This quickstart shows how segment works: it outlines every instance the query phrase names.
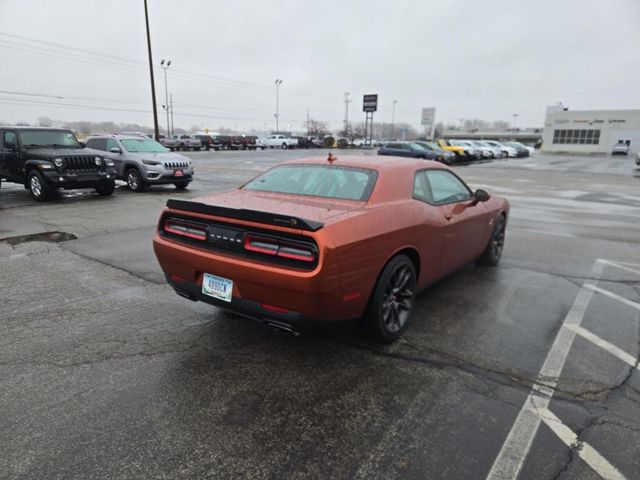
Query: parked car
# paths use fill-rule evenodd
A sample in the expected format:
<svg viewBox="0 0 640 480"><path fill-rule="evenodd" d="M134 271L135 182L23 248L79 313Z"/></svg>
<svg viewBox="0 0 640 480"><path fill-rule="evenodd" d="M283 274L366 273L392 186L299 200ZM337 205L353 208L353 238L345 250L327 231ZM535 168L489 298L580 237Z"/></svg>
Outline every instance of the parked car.
<svg viewBox="0 0 640 480"><path fill-rule="evenodd" d="M485 145L480 141L476 140L468 140L467 142L476 149L480 151L482 158L496 158L496 150L492 147ZM498 156L501 156L501 152L497 152Z"/></svg>
<svg viewBox="0 0 640 480"><path fill-rule="evenodd" d="M629 145L625 142L621 140L620 140L615 144L614 144L611 151L612 155L628 155L630 149Z"/></svg>
<svg viewBox="0 0 640 480"><path fill-rule="evenodd" d="M161 136L160 138L160 142L163 146L172 151L177 150L179 149L180 145L180 143L178 139L172 136L166 137Z"/></svg>
<svg viewBox="0 0 640 480"><path fill-rule="evenodd" d="M248 150L246 149L254 150L258 148L256 143L257 137L248 135L235 135L230 137L230 148L237 150Z"/></svg>
<svg viewBox="0 0 640 480"><path fill-rule="evenodd" d="M504 144L513 148L515 148L517 153L517 157L526 157L530 156L530 151L525 146L518 142L512 141L508 141L510 142L504 142Z"/></svg>
<svg viewBox="0 0 640 480"><path fill-rule="evenodd" d="M452 152L457 156L457 160L462 161L466 161L472 159L468 151L468 148L463 147L454 145L452 145L450 141L443 139L437 139L436 142L437 145L444 150Z"/></svg>
<svg viewBox="0 0 640 480"><path fill-rule="evenodd" d="M378 151L378 155L383 155L403 157L409 157L433 160L437 160L440 156L432 150L425 148L417 143L411 142L389 142L379 147Z"/></svg>
<svg viewBox="0 0 640 480"><path fill-rule="evenodd" d="M296 147L298 144L297 139L285 135L279 134L275 134L270 136L258 138L257 144L260 148L264 149L269 148L278 148L287 149Z"/></svg>
<svg viewBox="0 0 640 480"><path fill-rule="evenodd" d="M225 135L213 135L212 138L212 146L216 151L221 150L227 150L231 148L231 136Z"/></svg>
<svg viewBox="0 0 640 480"><path fill-rule="evenodd" d="M345 156L337 158L331 155L329 159L313 158L284 162L231 192L207 195L191 200L170 200L161 215L153 241L155 254L169 284L179 295L230 310L282 329L296 331L313 324L362 318L368 331L379 342L390 342L398 338L409 324L417 292L473 261L496 266L502 254L509 211L508 201L483 190L472 191L451 169L439 163L413 159L366 156Z"/></svg>
<svg viewBox="0 0 640 480"><path fill-rule="evenodd" d="M473 146L469 141L463 140L451 139L449 141L450 145L464 149L464 157L466 161L475 160L479 160L483 158L483 152L478 148Z"/></svg>
<svg viewBox="0 0 640 480"><path fill-rule="evenodd" d="M102 196L111 196L115 189L115 171L113 162L104 156L102 152L87 148L76 138L72 131L65 129L0 126L0 181L16 183L20 184L30 191L32 198L38 202L50 199L58 189L76 189L93 188Z"/></svg>
<svg viewBox="0 0 640 480"><path fill-rule="evenodd" d="M640 166L640 151L636 153L636 165Z"/></svg>
<svg viewBox="0 0 640 480"><path fill-rule="evenodd" d="M415 143L428 150L433 151L436 155L435 160L444 163L448 165L455 163L456 159L456 154L452 152L441 149L437 144L433 142L423 141L416 141Z"/></svg>
<svg viewBox="0 0 640 480"><path fill-rule="evenodd" d="M201 148L203 148L208 151L212 148L213 141L212 140L211 136L207 134L195 134L190 136L192 139L196 139L200 141Z"/></svg>
<svg viewBox="0 0 640 480"><path fill-rule="evenodd" d="M491 146L501 150L503 154L503 156L507 157L511 157L513 158L517 157L517 151L515 148L493 140L485 140L484 143Z"/></svg>
<svg viewBox="0 0 640 480"><path fill-rule="evenodd" d="M316 137L304 136L295 136L291 138L293 138L297 140L298 144L297 143L298 148L303 148L307 149L312 148L317 148L318 146L318 142L313 140Z"/></svg>
<svg viewBox="0 0 640 480"><path fill-rule="evenodd" d="M185 190L192 180L194 171L191 160L184 155L170 152L155 140L136 136L114 135L98 135L87 138L87 146L98 150L115 164L117 178L125 181L130 190L140 193L147 186L163 184L173 184L178 190Z"/></svg>
<svg viewBox="0 0 640 480"><path fill-rule="evenodd" d="M503 150L503 149L494 145L487 141L479 140L474 142L474 144L478 144L486 148L490 149L490 150L492 154L493 158L502 158L507 156L507 155Z"/></svg>

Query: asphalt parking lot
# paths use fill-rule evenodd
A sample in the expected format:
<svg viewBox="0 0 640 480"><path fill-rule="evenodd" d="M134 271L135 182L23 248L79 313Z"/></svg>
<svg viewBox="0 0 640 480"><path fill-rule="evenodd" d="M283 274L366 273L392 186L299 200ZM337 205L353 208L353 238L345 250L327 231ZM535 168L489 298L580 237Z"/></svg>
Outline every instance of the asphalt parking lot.
<svg viewBox="0 0 640 480"><path fill-rule="evenodd" d="M498 268L469 266L419 296L413 322L401 340L385 348L368 342L353 328L296 337L179 297L165 284L151 248L151 236L165 200L232 188L283 159L327 152L323 151L192 152L197 178L185 193L161 186L136 195L121 185L110 199L82 191L65 192L57 201L37 205L20 186L2 184L0 191L0 478L167 478L255 478L414 479L435 478L543 479L640 478L640 409L640 172L631 158L548 156L503 160L454 167L469 184L508 197L512 207L503 260Z"/></svg>

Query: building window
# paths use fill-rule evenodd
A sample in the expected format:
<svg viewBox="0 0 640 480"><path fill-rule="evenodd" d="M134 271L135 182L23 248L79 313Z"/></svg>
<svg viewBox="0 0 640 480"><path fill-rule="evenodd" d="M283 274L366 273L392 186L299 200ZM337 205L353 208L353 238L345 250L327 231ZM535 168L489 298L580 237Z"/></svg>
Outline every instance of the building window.
<svg viewBox="0 0 640 480"><path fill-rule="evenodd" d="M553 144L592 144L596 145L599 144L600 134L600 130L592 129L583 129L579 130L571 129L561 129L559 130L554 130L553 139Z"/></svg>

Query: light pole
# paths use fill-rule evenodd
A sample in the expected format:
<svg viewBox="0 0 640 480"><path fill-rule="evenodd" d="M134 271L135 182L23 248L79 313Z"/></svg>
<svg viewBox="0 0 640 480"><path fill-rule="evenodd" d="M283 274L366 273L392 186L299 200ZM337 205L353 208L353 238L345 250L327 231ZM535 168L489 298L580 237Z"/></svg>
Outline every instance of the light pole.
<svg viewBox="0 0 640 480"><path fill-rule="evenodd" d="M393 100L392 114L391 129L391 137L393 140L394 136L394 132L395 116L395 108L397 101L398 100Z"/></svg>
<svg viewBox="0 0 640 480"><path fill-rule="evenodd" d="M164 107L166 111L167 117L167 138L170 134L170 125L169 114L170 116L169 109L170 109L168 92L167 83L167 70L171 64L171 60L167 60L166 64L163 58L161 62L161 66L164 70L165 92L165 103Z"/></svg>
<svg viewBox="0 0 640 480"><path fill-rule="evenodd" d="M276 111L275 115L276 123L276 133L279 133L279 88L283 81L282 79L276 79L275 81L276 93Z"/></svg>
<svg viewBox="0 0 640 480"><path fill-rule="evenodd" d="M516 127L516 119L518 116L517 112L516 114L515 112L513 115L512 113L513 119L513 123L512 127L514 131Z"/></svg>
<svg viewBox="0 0 640 480"><path fill-rule="evenodd" d="M153 110L154 126L154 135L157 142L159 139L159 132L157 114L157 109L155 91L155 84L153 70L153 66L150 34L147 2L148 1L144 0L145 16L147 39L148 53L150 72L151 87L152 101Z"/></svg>

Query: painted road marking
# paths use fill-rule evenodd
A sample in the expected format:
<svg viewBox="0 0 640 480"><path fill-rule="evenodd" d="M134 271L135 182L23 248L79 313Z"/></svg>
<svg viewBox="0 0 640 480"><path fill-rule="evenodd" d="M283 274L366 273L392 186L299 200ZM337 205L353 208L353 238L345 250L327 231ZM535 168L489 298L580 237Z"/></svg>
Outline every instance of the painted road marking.
<svg viewBox="0 0 640 480"><path fill-rule="evenodd" d="M618 295L614 293L591 284L585 284L584 287L590 290L604 295L608 297L616 300L640 311L640 303L634 302L622 296Z"/></svg>
<svg viewBox="0 0 640 480"><path fill-rule="evenodd" d="M538 382L544 381L544 386L534 386L528 396L487 476L487 480L496 480L517 479L536 435L541 421L540 415L536 412L547 409L553 394L563 367L576 334L574 330L567 328L560 328L552 346L538 375ZM581 287L571 308L565 318L562 326L572 325L579 326L583 318L594 291ZM599 279L602 275L605 265L599 258L594 264L590 273L590 278Z"/></svg>
<svg viewBox="0 0 640 480"><path fill-rule="evenodd" d="M592 447L587 443L579 439L573 431L564 424L549 409L540 412L540 416L542 420L558 437L568 447L576 450L581 459L587 463L591 468L603 478L609 480L621 480L626 478L621 473Z"/></svg>
<svg viewBox="0 0 640 480"><path fill-rule="evenodd" d="M640 276L640 270L636 270L625 265L637 266L640 267L640 265L624 262L615 262L607 260L603 260L606 264L616 268L624 270L628 272L636 274Z"/></svg>
<svg viewBox="0 0 640 480"><path fill-rule="evenodd" d="M575 331L580 336L608 352L632 367L640 370L640 367L637 366L637 359L615 345L603 339L599 336L580 326L568 326L565 328L569 328Z"/></svg>

